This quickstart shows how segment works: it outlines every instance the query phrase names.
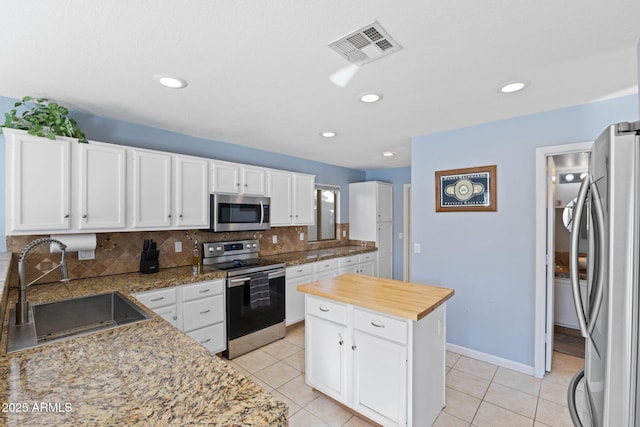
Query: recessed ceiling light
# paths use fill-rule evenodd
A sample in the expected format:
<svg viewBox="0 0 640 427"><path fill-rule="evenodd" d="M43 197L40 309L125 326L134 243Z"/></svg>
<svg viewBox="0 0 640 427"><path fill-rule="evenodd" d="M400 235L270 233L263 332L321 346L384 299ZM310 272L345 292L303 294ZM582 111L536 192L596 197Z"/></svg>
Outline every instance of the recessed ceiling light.
<svg viewBox="0 0 640 427"><path fill-rule="evenodd" d="M322 137L329 138L335 137L337 135L336 132L328 131L324 131L326 132L321 132L320 134Z"/></svg>
<svg viewBox="0 0 640 427"><path fill-rule="evenodd" d="M187 83L184 79L164 74L155 75L155 79L161 84L166 87L176 89L187 87Z"/></svg>
<svg viewBox="0 0 640 427"><path fill-rule="evenodd" d="M514 82L503 85L500 90L503 93L511 93L519 91L523 89L526 85L524 82Z"/></svg>
<svg viewBox="0 0 640 427"><path fill-rule="evenodd" d="M395 152L389 151L385 151L387 152L383 152L382 155L386 157L391 157L395 155Z"/></svg>
<svg viewBox="0 0 640 427"><path fill-rule="evenodd" d="M360 101L364 103L373 103L377 102L382 99L382 94L372 92L368 92L360 95Z"/></svg>

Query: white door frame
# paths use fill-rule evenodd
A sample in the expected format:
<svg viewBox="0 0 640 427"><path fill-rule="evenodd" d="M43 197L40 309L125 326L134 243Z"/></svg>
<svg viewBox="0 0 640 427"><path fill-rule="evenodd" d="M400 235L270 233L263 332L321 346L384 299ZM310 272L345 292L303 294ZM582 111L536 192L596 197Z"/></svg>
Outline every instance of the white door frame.
<svg viewBox="0 0 640 427"><path fill-rule="evenodd" d="M411 242L411 217L410 213L411 203L411 184L404 184L403 187L403 256L403 281L410 281L410 266L411 254L410 250Z"/></svg>
<svg viewBox="0 0 640 427"><path fill-rule="evenodd" d="M554 284L548 284L546 270L547 256L546 252L547 244L546 238L547 222L547 156L590 151L593 141L553 146L536 148L536 228L535 293L534 340L534 376L541 378L545 373L546 360L545 337L547 310L553 310L553 307L547 307L547 292L553 291L547 287Z"/></svg>

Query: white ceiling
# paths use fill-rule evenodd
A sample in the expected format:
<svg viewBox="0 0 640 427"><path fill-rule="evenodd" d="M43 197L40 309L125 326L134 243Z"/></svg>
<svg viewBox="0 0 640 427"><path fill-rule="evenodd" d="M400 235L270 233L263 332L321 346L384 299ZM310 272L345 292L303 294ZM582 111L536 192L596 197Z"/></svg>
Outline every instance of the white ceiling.
<svg viewBox="0 0 640 427"><path fill-rule="evenodd" d="M0 27L3 60L0 70L0 95L15 98L26 95L45 96L79 111L358 169L374 169L410 165L410 137L589 102L603 98L637 92L637 44L640 38L640 0L501 0L413 1L351 0L347 1L253 0L192 0L185 2L162 0L110 1L87 0L2 0ZM346 87L335 86L328 77L349 64L327 44L376 20L404 49L361 67ZM161 72L186 79L188 87L180 90L163 88L153 78ZM502 83L522 79L531 83L523 92L507 95L498 92ZM362 104L356 95L369 90L382 92L385 98L377 104ZM318 135L327 129L339 134L330 141ZM396 151L396 157L382 158L382 151Z"/></svg>

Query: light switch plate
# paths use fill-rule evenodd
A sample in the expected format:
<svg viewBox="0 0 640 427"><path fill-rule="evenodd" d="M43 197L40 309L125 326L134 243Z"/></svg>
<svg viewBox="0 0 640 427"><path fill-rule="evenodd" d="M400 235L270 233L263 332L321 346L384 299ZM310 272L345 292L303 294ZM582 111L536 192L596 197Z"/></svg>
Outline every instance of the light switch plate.
<svg viewBox="0 0 640 427"><path fill-rule="evenodd" d="M417 254L421 253L421 244L419 243L414 243L414 253Z"/></svg>
<svg viewBox="0 0 640 427"><path fill-rule="evenodd" d="M175 252L178 253L182 252L182 242L180 241L176 241L175 244Z"/></svg>
<svg viewBox="0 0 640 427"><path fill-rule="evenodd" d="M301 232L299 238L300 236L300 240L303 241L305 237L304 238L304 234L305 233Z"/></svg>
<svg viewBox="0 0 640 427"><path fill-rule="evenodd" d="M272 238L272 242L273 244L277 244L278 240L278 239L277 235L273 235Z"/></svg>

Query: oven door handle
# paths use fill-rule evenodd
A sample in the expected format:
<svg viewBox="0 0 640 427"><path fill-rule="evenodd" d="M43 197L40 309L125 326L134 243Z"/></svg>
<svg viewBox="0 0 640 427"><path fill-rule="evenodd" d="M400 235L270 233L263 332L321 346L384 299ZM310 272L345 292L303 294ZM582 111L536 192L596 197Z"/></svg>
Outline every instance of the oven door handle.
<svg viewBox="0 0 640 427"><path fill-rule="evenodd" d="M281 270L277 271L268 273L268 278L271 279L282 277L285 277L285 274L286 270Z"/></svg>
<svg viewBox="0 0 640 427"><path fill-rule="evenodd" d="M229 280L228 288L239 287L237 286L242 286L251 279L249 278L251 277L245 277L241 278L229 279Z"/></svg>

